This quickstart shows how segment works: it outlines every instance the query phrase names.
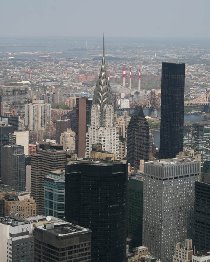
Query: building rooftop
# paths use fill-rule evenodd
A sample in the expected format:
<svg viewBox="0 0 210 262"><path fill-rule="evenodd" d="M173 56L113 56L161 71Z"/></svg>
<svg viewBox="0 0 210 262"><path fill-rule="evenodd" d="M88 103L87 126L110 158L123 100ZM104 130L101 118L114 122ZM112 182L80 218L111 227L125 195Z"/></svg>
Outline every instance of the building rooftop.
<svg viewBox="0 0 210 262"><path fill-rule="evenodd" d="M69 161L67 165L72 165L76 164L85 165L90 165L107 166L112 166L114 164L126 164L127 161L125 160L98 160L84 159L80 159L82 160Z"/></svg>
<svg viewBox="0 0 210 262"><path fill-rule="evenodd" d="M47 233L54 235L52 236L60 237L74 235L80 233L80 234L83 233L91 232L90 230L64 221L62 220L60 220L56 222L50 221L48 221L48 223L41 225L37 227L39 230L43 230L49 232Z"/></svg>
<svg viewBox="0 0 210 262"><path fill-rule="evenodd" d="M16 217L6 216L4 217L0 217L0 223L2 224L9 225L13 227L19 226L21 225L30 224L30 222Z"/></svg>
<svg viewBox="0 0 210 262"><path fill-rule="evenodd" d="M156 160L145 162L145 164L153 164L157 166L157 165L160 166L167 166L180 165L188 163L196 162L200 162L197 159L188 157L189 158L185 157L182 157L184 158L180 158L164 159Z"/></svg>

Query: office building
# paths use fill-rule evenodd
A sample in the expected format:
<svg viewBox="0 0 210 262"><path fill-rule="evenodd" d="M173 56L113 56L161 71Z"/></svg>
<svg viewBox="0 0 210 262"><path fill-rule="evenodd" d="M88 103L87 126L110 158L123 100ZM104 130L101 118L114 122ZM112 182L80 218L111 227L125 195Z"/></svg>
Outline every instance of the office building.
<svg viewBox="0 0 210 262"><path fill-rule="evenodd" d="M161 91L161 113L160 136L160 145L159 158L174 158L179 152L183 151L184 117L184 97L185 75L185 64L162 63Z"/></svg>
<svg viewBox="0 0 210 262"><path fill-rule="evenodd" d="M25 104L27 101L29 97L29 87L30 83L27 81L14 81L10 80L12 81L7 81L3 84L0 85L0 92L2 99L2 115L11 114L15 115L24 116L24 112Z"/></svg>
<svg viewBox="0 0 210 262"><path fill-rule="evenodd" d="M144 167L143 194L143 244L148 247L152 254L163 262L171 261L174 253L175 245L179 242L183 241L183 239L192 238L192 233L194 217L195 184L200 178L200 162L199 160L187 157L180 157L173 159L169 159L146 162Z"/></svg>
<svg viewBox="0 0 210 262"><path fill-rule="evenodd" d="M196 251L206 251L206 252L210 251L210 183L199 182L195 182L195 212L194 233L193 244L195 247Z"/></svg>
<svg viewBox="0 0 210 262"><path fill-rule="evenodd" d="M44 181L44 203L45 215L48 216L53 216L59 218L64 218L65 194L65 170L63 170L57 169L59 170L52 171L47 175L45 176Z"/></svg>
<svg viewBox="0 0 210 262"><path fill-rule="evenodd" d="M2 262L24 261L28 261L33 262L34 260L34 242L32 232L32 226L29 222L9 217L1 217L0 220L0 230L1 234L0 251L0 258Z"/></svg>
<svg viewBox="0 0 210 262"><path fill-rule="evenodd" d="M19 145L6 145L1 148L1 168L2 182L7 185L9 185L15 189L17 191L25 191L26 183L26 173L25 162L24 147Z"/></svg>
<svg viewBox="0 0 210 262"><path fill-rule="evenodd" d="M107 152L114 153L117 158L119 157L119 131L116 125L116 121L114 113L114 103L108 77L106 70L105 60L104 41L103 43L103 53L102 64L97 83L94 92L92 109L91 110L91 124L88 129L86 136L86 157L90 157L90 154L92 150L92 146L95 144L102 144L102 150Z"/></svg>
<svg viewBox="0 0 210 262"><path fill-rule="evenodd" d="M91 115L92 99L85 97L79 97L77 98L76 99L76 131L75 129L76 135L76 152L78 156L78 157L83 158L85 157L86 143L86 133L88 130L88 126L90 126L91 120Z"/></svg>
<svg viewBox="0 0 210 262"><path fill-rule="evenodd" d="M210 125L201 123L193 123L195 124L185 126L184 131L184 147L191 148L197 153L199 153L201 156L201 165L202 167L205 162L210 160L210 146L209 148L210 140Z"/></svg>
<svg viewBox="0 0 210 262"><path fill-rule="evenodd" d="M92 239L91 262L107 261L112 262L120 261L124 262L126 253L126 229L127 221L126 217L127 201L127 166L126 162L120 161L92 161L84 160L82 161L69 162L66 168L65 183L65 216L68 222L69 221L91 229L92 233Z"/></svg>
<svg viewBox="0 0 210 262"><path fill-rule="evenodd" d="M58 262L58 261L62 262L71 261L91 262L91 231L88 229L60 220L55 222L51 222L51 218L48 217L48 222L42 225L38 225L34 230L34 261L37 262L43 261L41 262Z"/></svg>
<svg viewBox="0 0 210 262"><path fill-rule="evenodd" d="M140 160L143 160L148 161L149 159L150 144L149 125L144 115L143 110L141 107L137 107L134 112L129 123L127 131L127 159L130 164L134 167L139 168L140 162Z"/></svg>
<svg viewBox="0 0 210 262"><path fill-rule="evenodd" d="M137 247L142 245L142 240L143 220L143 184L142 175L138 174L133 174L135 175L130 176L128 182L128 238L131 239L130 246L132 248Z"/></svg>
<svg viewBox="0 0 210 262"><path fill-rule="evenodd" d="M44 102L44 100L34 100L33 102L25 105L25 126L29 131L33 131L37 132L38 131L44 131L48 124L50 124L51 118L51 105L47 103Z"/></svg>
<svg viewBox="0 0 210 262"><path fill-rule="evenodd" d="M24 219L25 218L29 217L37 215L36 214L36 204L33 198L31 198L29 193L21 193L17 194L13 193L7 193L3 195L5 196L0 196L0 198L4 203L4 216L13 216Z"/></svg>
<svg viewBox="0 0 210 262"><path fill-rule="evenodd" d="M25 156L29 155L29 131L14 131L14 133L10 134L10 144L14 144L23 146L24 148L24 152Z"/></svg>
<svg viewBox="0 0 210 262"><path fill-rule="evenodd" d="M60 139L61 133L65 132L66 131L70 128L70 119L59 119L61 120L57 120L56 123L56 143L60 144L58 143L60 143Z"/></svg>
<svg viewBox="0 0 210 262"><path fill-rule="evenodd" d="M192 262L193 249L192 245L192 241L191 239L187 239L183 242L180 242L176 244L175 253L173 257L173 262Z"/></svg>
<svg viewBox="0 0 210 262"><path fill-rule="evenodd" d="M33 155L32 154L31 163L31 194L34 199L35 199L37 206L37 214L44 214L44 177L50 173L51 171L59 169L65 169L66 161L66 152L64 151L62 146L54 144L40 144L38 149L37 150L37 154Z"/></svg>

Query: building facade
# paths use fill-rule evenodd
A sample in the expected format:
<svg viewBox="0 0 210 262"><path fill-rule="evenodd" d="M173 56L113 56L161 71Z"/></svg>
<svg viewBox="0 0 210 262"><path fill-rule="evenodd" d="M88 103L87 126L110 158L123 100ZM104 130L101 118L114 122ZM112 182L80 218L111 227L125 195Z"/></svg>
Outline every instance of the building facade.
<svg viewBox="0 0 210 262"><path fill-rule="evenodd" d="M140 159L141 160L149 161L150 144L149 125L144 115L143 110L141 107L137 107L139 108L135 108L135 110L132 116L128 126L127 133L127 158L129 163L134 167L139 168L140 163Z"/></svg>
<svg viewBox="0 0 210 262"><path fill-rule="evenodd" d="M9 217L1 217L0 220L0 230L1 234L0 249L0 253L1 261L9 262L18 261L24 261L24 262L28 261L33 262L34 260L34 241L32 231L32 227L30 223L25 221L16 219Z"/></svg>
<svg viewBox="0 0 210 262"><path fill-rule="evenodd" d="M45 176L44 181L44 203L45 215L48 216L53 216L59 218L64 218L65 194L65 170L61 170L57 169L59 170L52 171L47 175Z"/></svg>
<svg viewBox="0 0 210 262"><path fill-rule="evenodd" d="M44 214L44 177L50 173L51 171L59 169L65 169L66 161L66 152L64 151L62 146L50 144L40 144L38 149L37 150L37 154L33 155L32 154L31 163L31 194L34 199L35 199L37 206L37 214Z"/></svg>
<svg viewBox="0 0 210 262"><path fill-rule="evenodd" d="M31 198L29 193L22 193L18 194L6 194L2 200L4 201L4 216L13 216L24 219L36 215L36 204L33 198Z"/></svg>
<svg viewBox="0 0 210 262"><path fill-rule="evenodd" d="M114 262L118 261L125 262L126 246L126 229L127 221L126 217L127 189L127 166L125 162L117 161L87 161L86 160L69 163L66 168L65 185L65 216L67 221L73 222L85 227L91 228L92 234L92 240L91 261L94 262L105 261Z"/></svg>
<svg viewBox="0 0 210 262"><path fill-rule="evenodd" d="M90 126L91 119L91 115L92 99L86 98L88 97L80 97L76 98L76 144L76 152L78 156L78 157L83 158L85 157L86 145L86 133L88 130L88 126Z"/></svg>
<svg viewBox="0 0 210 262"><path fill-rule="evenodd" d="M176 244L175 254L174 254L173 258L173 262L192 262L193 249L192 245L192 241L191 239L187 239L183 242L180 242Z"/></svg>
<svg viewBox="0 0 210 262"><path fill-rule="evenodd" d="M37 132L38 131L44 131L48 124L50 124L51 118L51 105L47 103L44 102L44 100L34 100L33 102L25 105L25 126L29 131L33 131Z"/></svg>
<svg viewBox="0 0 210 262"><path fill-rule="evenodd" d="M128 236L131 240L130 245L132 248L137 247L142 245L142 240L143 220L143 180L141 175L140 174L136 174L129 177L128 184Z"/></svg>
<svg viewBox="0 0 210 262"><path fill-rule="evenodd" d="M26 173L25 162L24 147L19 145L6 145L1 148L1 168L2 182L7 185L9 185L15 189L17 191L25 191L26 183Z"/></svg>
<svg viewBox="0 0 210 262"><path fill-rule="evenodd" d="M70 128L70 119L60 119L56 121L56 143L60 143L60 139L61 133L65 132L66 131Z"/></svg>
<svg viewBox="0 0 210 262"><path fill-rule="evenodd" d="M55 262L77 261L86 262L91 262L91 231L88 229L62 221L52 222L48 221L45 225L37 226L34 230L34 262L50 262L48 261Z"/></svg>
<svg viewBox="0 0 210 262"><path fill-rule="evenodd" d="M74 133L71 129L67 129L65 132L61 133L60 139L60 143L63 147L63 149L72 153L75 153L76 146L75 145L75 131Z"/></svg>
<svg viewBox="0 0 210 262"><path fill-rule="evenodd" d="M183 145L184 123L184 97L185 75L185 64L163 63L162 64L161 92L161 113L160 136L160 145L159 158L174 158L179 152L183 151Z"/></svg>
<svg viewBox="0 0 210 262"><path fill-rule="evenodd" d="M195 183L200 179L200 162L192 158L181 158L145 162L144 172L143 193L144 197L143 208L143 244L148 247L152 254L162 261L165 262L171 261L174 253L175 245L179 242L183 241L183 239L192 238L192 229L194 218Z"/></svg>
<svg viewBox="0 0 210 262"><path fill-rule="evenodd" d="M202 251L209 252L210 250L210 184L208 183L200 182L196 182L195 185L195 215L194 234L193 245L195 246L196 250L202 252Z"/></svg>

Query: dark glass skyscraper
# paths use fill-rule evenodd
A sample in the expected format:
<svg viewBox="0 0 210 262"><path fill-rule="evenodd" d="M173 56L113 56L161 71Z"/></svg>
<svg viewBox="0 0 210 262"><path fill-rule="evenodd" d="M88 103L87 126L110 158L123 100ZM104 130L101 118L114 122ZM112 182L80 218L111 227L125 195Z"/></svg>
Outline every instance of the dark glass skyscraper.
<svg viewBox="0 0 210 262"><path fill-rule="evenodd" d="M126 224L127 177L127 163L118 161L114 162L84 161L86 160L69 163L66 168L65 189L65 216L68 222L75 222L81 226L84 226L91 229L92 233L92 239L91 262L125 262L126 244Z"/></svg>
<svg viewBox="0 0 210 262"><path fill-rule="evenodd" d="M162 63L161 93L161 114L160 137L160 145L159 158L174 158L181 151L183 151L183 139L184 117L184 97L185 75L185 64L166 63Z"/></svg>
<svg viewBox="0 0 210 262"><path fill-rule="evenodd" d="M193 242L195 246L196 251L207 251L207 253L210 249L210 184L208 183L200 182L196 182L195 185L195 211L194 238Z"/></svg>
<svg viewBox="0 0 210 262"><path fill-rule="evenodd" d="M137 107L134 112L129 123L127 131L127 158L129 163L133 166L138 168L139 166L140 160L143 160L148 161L149 159L149 145L150 147L149 140L150 139L149 132L149 125L144 115L143 110L141 107Z"/></svg>

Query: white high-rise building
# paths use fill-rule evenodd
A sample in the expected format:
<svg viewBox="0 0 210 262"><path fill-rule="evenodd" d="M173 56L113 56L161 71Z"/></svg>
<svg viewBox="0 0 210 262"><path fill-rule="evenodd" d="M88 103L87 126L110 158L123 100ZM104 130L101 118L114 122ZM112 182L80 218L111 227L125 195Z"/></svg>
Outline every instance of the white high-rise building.
<svg viewBox="0 0 210 262"><path fill-rule="evenodd" d="M90 157L90 154L92 150L92 146L95 144L102 144L102 150L112 153L117 157L119 156L119 137L118 128L116 125L112 95L111 89L108 78L105 65L104 42L103 38L103 53L102 64L98 80L96 84L96 87L94 91L93 104L91 111L91 124L86 135L86 157Z"/></svg>
<svg viewBox="0 0 210 262"><path fill-rule="evenodd" d="M45 130L46 126L50 123L51 119L51 105L47 103L44 102L44 100L34 100L33 102L25 105L25 125L29 131L38 131Z"/></svg>
<svg viewBox="0 0 210 262"><path fill-rule="evenodd" d="M175 245L185 239L192 237L192 230L194 210L195 181L200 180L200 161L192 158L181 157L179 158L158 160L146 162L144 168L144 173L143 192L144 196L143 211L143 244L148 247L152 254L163 262L172 261Z"/></svg>

